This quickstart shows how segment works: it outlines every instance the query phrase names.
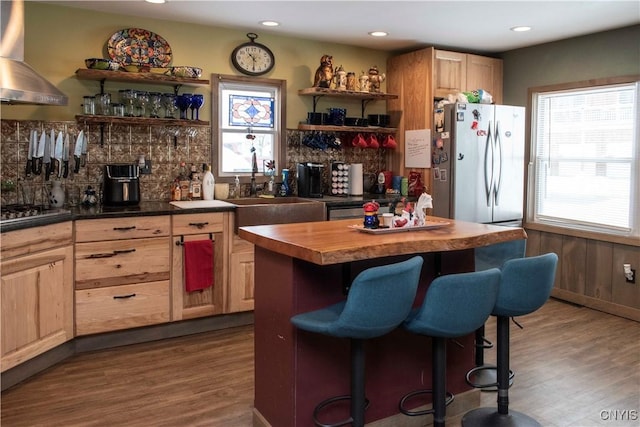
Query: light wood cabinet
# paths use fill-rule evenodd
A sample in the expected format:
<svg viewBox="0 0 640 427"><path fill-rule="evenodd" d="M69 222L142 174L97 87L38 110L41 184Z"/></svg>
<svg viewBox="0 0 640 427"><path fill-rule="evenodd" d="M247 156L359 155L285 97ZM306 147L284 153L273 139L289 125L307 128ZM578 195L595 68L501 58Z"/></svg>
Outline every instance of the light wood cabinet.
<svg viewBox="0 0 640 427"><path fill-rule="evenodd" d="M433 65L434 97L445 98L450 94L481 89L485 90L491 94L496 105L502 103L503 95L502 87L503 67L501 59L441 50L433 50Z"/></svg>
<svg viewBox="0 0 640 427"><path fill-rule="evenodd" d="M387 63L387 88L389 92L398 94L398 98L387 100L387 109L394 123L398 123L396 138L398 148L387 153L387 166L397 174L407 176L408 172L404 165L405 143L404 139L405 131L420 129L433 129L434 98L446 98L450 94L482 88L492 94L494 103L498 104L502 102L503 93L502 84L502 60L475 55L441 50L431 47L388 58ZM432 189L432 177L430 169L420 169L424 183L428 189Z"/></svg>
<svg viewBox="0 0 640 427"><path fill-rule="evenodd" d="M230 213L226 212L212 213L172 215L172 267L171 271L172 283L172 321L222 314L224 303L228 280L228 268ZM210 239L214 241L214 256L212 261L214 268L214 285L204 290L189 292L185 291L183 262L184 258L183 241Z"/></svg>
<svg viewBox="0 0 640 427"><path fill-rule="evenodd" d="M467 86L467 55L463 53L454 52L439 50L434 50L433 73L433 88L435 97L446 98L448 94L455 94L466 90Z"/></svg>
<svg viewBox="0 0 640 427"><path fill-rule="evenodd" d="M170 320L170 216L149 216L108 219L80 220L75 223L76 234L75 257L75 335L82 335L112 331L167 322Z"/></svg>
<svg viewBox="0 0 640 427"><path fill-rule="evenodd" d="M24 362L73 338L73 265L72 222L68 222L6 233L2 235L1 318L1 368L3 372Z"/></svg>
<svg viewBox="0 0 640 427"><path fill-rule="evenodd" d="M227 303L226 312L230 313L232 312L249 311L254 309L254 245L248 242L234 234L232 244L230 259L230 267L229 290L227 297Z"/></svg>

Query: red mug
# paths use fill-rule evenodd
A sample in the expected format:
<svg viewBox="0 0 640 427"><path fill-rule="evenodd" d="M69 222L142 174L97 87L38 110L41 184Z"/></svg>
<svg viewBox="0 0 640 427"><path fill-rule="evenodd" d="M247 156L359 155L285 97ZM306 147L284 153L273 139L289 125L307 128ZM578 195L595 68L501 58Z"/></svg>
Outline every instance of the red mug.
<svg viewBox="0 0 640 427"><path fill-rule="evenodd" d="M370 148L379 148L380 145L376 136L374 133L372 133L368 135L367 142L367 146Z"/></svg>
<svg viewBox="0 0 640 427"><path fill-rule="evenodd" d="M367 147L367 143L365 139L361 133L357 133L354 137L352 141L352 145L356 147L366 148Z"/></svg>

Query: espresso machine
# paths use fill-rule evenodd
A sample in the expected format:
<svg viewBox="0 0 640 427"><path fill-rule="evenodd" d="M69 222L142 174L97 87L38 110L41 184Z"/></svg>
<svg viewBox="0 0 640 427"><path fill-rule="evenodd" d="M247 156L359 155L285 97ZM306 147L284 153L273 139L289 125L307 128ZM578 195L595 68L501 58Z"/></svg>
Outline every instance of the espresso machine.
<svg viewBox="0 0 640 427"><path fill-rule="evenodd" d="M313 163L297 163L297 179L298 197L318 198L323 198L322 183L322 170L325 166L323 164Z"/></svg>

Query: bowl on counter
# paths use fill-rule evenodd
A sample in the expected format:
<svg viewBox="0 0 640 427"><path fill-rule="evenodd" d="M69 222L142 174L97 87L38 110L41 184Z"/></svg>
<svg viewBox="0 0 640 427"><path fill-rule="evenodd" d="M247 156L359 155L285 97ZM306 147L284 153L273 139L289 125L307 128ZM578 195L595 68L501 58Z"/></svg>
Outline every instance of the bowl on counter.
<svg viewBox="0 0 640 427"><path fill-rule="evenodd" d="M115 71L120 70L120 64L116 61L110 59L100 58L89 58L85 60L85 64L88 69L106 70Z"/></svg>

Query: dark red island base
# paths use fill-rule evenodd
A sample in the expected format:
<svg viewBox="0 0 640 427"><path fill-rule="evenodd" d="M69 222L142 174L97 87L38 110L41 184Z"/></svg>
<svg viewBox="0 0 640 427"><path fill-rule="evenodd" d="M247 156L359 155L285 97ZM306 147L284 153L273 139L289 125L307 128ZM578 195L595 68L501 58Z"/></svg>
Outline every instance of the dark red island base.
<svg viewBox="0 0 640 427"><path fill-rule="evenodd" d="M362 269L404 260L417 254L425 259L415 305L422 303L427 287L436 275L471 271L475 268L473 248L506 241L526 238L525 230L449 220L452 224L439 229L379 235L366 234L348 228L354 220L245 227L240 228L239 236L255 244L255 380L254 425L279 427L294 426L311 426L313 409L321 401L332 396L349 394L349 340L297 330L290 322L290 316L330 305L345 298L345 287ZM415 424L418 419L399 414L398 403L401 397L412 390L431 387L431 339L398 329L390 334L366 342L366 394L371 403L366 413L366 423L385 419L392 425L401 425L404 421ZM474 366L473 334L457 340L463 347L449 339L447 346L447 390L457 395L470 390L464 379L465 373ZM322 419L330 423L348 417L348 403L324 410Z"/></svg>

